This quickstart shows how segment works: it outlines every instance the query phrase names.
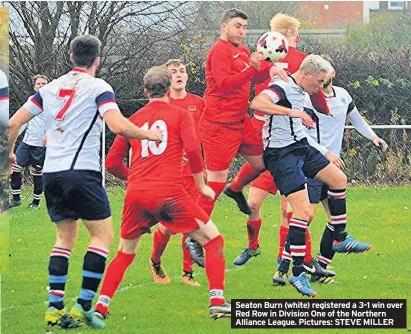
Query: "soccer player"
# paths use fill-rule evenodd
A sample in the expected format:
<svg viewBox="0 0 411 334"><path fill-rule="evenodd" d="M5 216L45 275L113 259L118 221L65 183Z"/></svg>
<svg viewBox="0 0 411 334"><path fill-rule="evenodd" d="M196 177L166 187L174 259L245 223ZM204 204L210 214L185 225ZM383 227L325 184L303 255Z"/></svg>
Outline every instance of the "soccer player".
<svg viewBox="0 0 411 334"><path fill-rule="evenodd" d="M188 77L185 64L180 59L171 59L166 62L165 67L170 71L172 76L169 97L170 104L188 110L193 117L197 133L197 127L204 108L204 102L201 97L187 92L186 88ZM160 223L153 236L153 246L150 265L154 281L160 284L170 284L170 279L163 267L161 265L161 257L165 250L172 234L164 225ZM201 286L194 278L193 273L193 266L194 262L191 258L189 250L185 247L185 243L187 236L183 234L182 239L183 263L183 272L181 282L184 284L195 287ZM184 157L183 176L183 182L184 188L193 199L197 200L199 194L190 167Z"/></svg>
<svg viewBox="0 0 411 334"><path fill-rule="evenodd" d="M31 120L21 128L20 132L25 131L25 134L17 149L16 154L17 163L12 165L11 186L11 190L12 198L9 205L10 208L21 205L21 173L24 167L30 166L34 185L32 202L29 206L29 208L38 208L40 202L43 189L42 178L42 172L46 149L44 145L45 131L45 125L44 114L42 113ZM50 81L46 76L38 74L33 79L35 92L36 92ZM28 100L29 100L33 97L31 96Z"/></svg>
<svg viewBox="0 0 411 334"><path fill-rule="evenodd" d="M9 122L9 93L8 82L6 74L1 70L0 71L0 124L3 126L7 127Z"/></svg>
<svg viewBox="0 0 411 334"><path fill-rule="evenodd" d="M261 248L259 244L259 234L262 223L260 210L264 200L269 193L273 194L277 194L277 188L271 173L267 170L251 182L248 197L248 202L251 212L247 221L248 247L244 249L240 255L234 260L234 264L239 265L245 264L250 258L261 254ZM301 25L300 21L294 17L283 13L278 13L271 20L271 30L279 32L286 37L289 45L287 56L275 65L284 68L289 74L296 73L307 54L296 49L296 45L300 41L300 37L298 33ZM285 196L281 196L281 223L279 233L279 253L278 258L281 258L282 252L288 231L288 221L291 217L287 212L287 202ZM321 268L313 259L311 255L311 251L307 251L304 262L311 270L312 275L321 276L329 276L329 273ZM237 176L231 183L229 187L237 191L241 190L237 185L242 184L242 179L252 172L253 167L246 162L240 170ZM261 138L265 115L255 109L253 121L257 133ZM268 87L270 82L269 80L261 84L256 85L256 95ZM307 250L311 248L311 240L309 230L306 230ZM323 104L326 105L325 98Z"/></svg>
<svg viewBox="0 0 411 334"><path fill-rule="evenodd" d="M111 130L126 137L137 139L162 140L161 131L140 129L123 117L118 107L112 87L102 79L95 78L95 74L100 62L100 51L101 43L95 36L86 35L75 38L70 44L71 52L70 58L74 65L73 70L43 87L10 119L9 132L9 163L15 163L14 146L21 127L35 116L45 112L46 134L48 140L43 175L45 198L49 215L56 227L56 242L51 254L49 264L49 307L45 316L46 324L64 327L78 327L83 321L94 327L98 327L92 306L92 302L104 272L107 254L113 236L109 201L105 190L102 185L100 158L100 139L103 128L103 118ZM90 243L84 258L82 274L83 278L80 293L76 303L68 315L63 300L71 251L77 238L79 217L83 221L90 235Z"/></svg>
<svg viewBox="0 0 411 334"><path fill-rule="evenodd" d="M217 198L225 188L229 168L232 160L236 154L242 155L254 168L254 173L249 175L239 187L246 185L261 173L265 168L262 157L263 150L261 137L257 136L247 112L249 103L251 82L260 83L275 75L279 74L284 80L288 80L285 71L271 64L267 66L261 62L261 56L258 52L251 53L242 43L246 33L248 15L238 9L229 9L223 15L221 21L221 37L211 48L206 59L206 76L205 107L203 115L200 121L200 136L203 146L207 172L207 184L216 192L215 200L209 200L200 195L199 204L208 214L212 213ZM230 195L242 206L248 205L241 191L237 192L231 190Z"/></svg>
<svg viewBox="0 0 411 334"><path fill-rule="evenodd" d="M335 71L333 71L326 81L321 89L327 100L334 117L329 117L317 112L312 105L310 100L306 98L306 104L305 111L308 112L316 124L316 127L312 129L306 129L307 134L315 141L319 144L319 151L340 168L344 169L344 163L340 157L346 118L353 124L356 130L363 136L372 141L375 146L381 147L384 152L388 147L385 141L376 135L375 133L361 116L351 96L344 88L333 85L332 81L335 76ZM332 248L334 237L334 228L328 202L327 193L329 189L328 185L320 181L308 178L307 183L308 193L312 211L311 217L314 217L319 202L321 201L328 217L328 221L320 243L320 252L317 258L319 265L325 269L332 261L335 252ZM279 270L281 270L277 280L283 278L285 272L288 272L290 261L286 255L282 260ZM321 283L330 283L334 281L331 277L326 277L322 278L314 275L311 280ZM332 64L331 58L324 56L322 57ZM357 249L354 244L352 245L353 253Z"/></svg>
<svg viewBox="0 0 411 334"><path fill-rule="evenodd" d="M293 259L293 274L289 281L301 294L309 296L316 296L316 292L312 289L306 276L303 264L306 250L306 230L312 214L306 187L306 177L322 181L329 186L328 195L330 211L334 230L334 239L332 247L334 251L344 253L364 251L372 247L368 244L359 243L347 235L346 228L347 219L346 210L346 176L339 168L308 143L303 126L313 127L314 123L307 113L302 112L306 93L310 94L317 93L325 81L327 73L332 71L331 64L318 55L310 55L305 58L297 72L291 75L291 79L287 83L276 78L269 88L260 93L251 103L251 107L260 111L267 115L263 130L264 146L264 162L272 174L281 193L286 196L293 210L292 217L290 221L285 249Z"/></svg>
<svg viewBox="0 0 411 334"><path fill-rule="evenodd" d="M242 253L234 260L234 264L239 265L243 265L252 257L260 255L262 250L259 244L259 235L262 224L262 221L260 209L267 195L270 193L274 195L277 193L277 188L270 171L266 170L250 183L250 187L248 195L248 204L250 211L247 222L248 247L243 249ZM307 54L297 50L296 46L300 39L298 32L301 25L300 21L294 17L283 13L278 13L272 19L270 23L271 27L271 31L281 32L286 38L289 46L287 56L276 64L291 74L296 72ZM253 173L254 168L247 162L245 162L238 173L236 177L230 184L229 188L237 192L241 191L243 182L242 179ZM288 230L288 226L286 213L287 203L282 196L281 214L282 212L282 221L280 229L280 243L284 244ZM257 110L254 110L254 116L252 120L257 135L261 138L263 126L265 121L265 115ZM265 82L256 85L255 91L256 95L268 87L271 80L269 77ZM285 230L284 225L287 227Z"/></svg>
<svg viewBox="0 0 411 334"><path fill-rule="evenodd" d="M213 199L215 192L204 183L203 168L200 145L196 136L193 118L189 111L169 104L168 92L171 82L171 73L163 67L153 67L144 76L145 92L149 99L149 103L130 118L133 123L144 128L160 128L164 135L162 143L157 146L154 142L129 140L117 135L107 159L107 167L113 174L122 179L127 179L127 188L125 197L120 236L120 245L116 256L109 264L95 309L99 313L102 324L108 312L108 306L122 280L127 269L135 258L138 244L142 235L150 232L150 228L160 221L173 233L186 233L204 246L206 254L205 270L209 281L210 303L209 312L212 317L231 315L231 304L224 300L225 259L223 254L224 242L217 228L206 213L197 204L184 188L181 162L184 152L199 192L207 198ZM131 147L132 153L130 169L126 168L123 162Z"/></svg>

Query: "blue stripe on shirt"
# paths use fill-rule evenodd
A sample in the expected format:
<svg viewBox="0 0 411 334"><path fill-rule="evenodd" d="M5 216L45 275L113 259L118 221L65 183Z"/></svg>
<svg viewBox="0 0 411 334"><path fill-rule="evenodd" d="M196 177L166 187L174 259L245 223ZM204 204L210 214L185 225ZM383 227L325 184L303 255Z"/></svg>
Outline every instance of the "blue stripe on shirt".
<svg viewBox="0 0 411 334"><path fill-rule="evenodd" d="M280 97L280 101L286 99L286 95L284 89L278 85L274 84L273 84L269 86L271 87L270 88L274 90L278 93L281 98Z"/></svg>
<svg viewBox="0 0 411 334"><path fill-rule="evenodd" d="M96 97L96 103L98 106L103 103L107 101L116 101L116 98L114 92L105 92Z"/></svg>

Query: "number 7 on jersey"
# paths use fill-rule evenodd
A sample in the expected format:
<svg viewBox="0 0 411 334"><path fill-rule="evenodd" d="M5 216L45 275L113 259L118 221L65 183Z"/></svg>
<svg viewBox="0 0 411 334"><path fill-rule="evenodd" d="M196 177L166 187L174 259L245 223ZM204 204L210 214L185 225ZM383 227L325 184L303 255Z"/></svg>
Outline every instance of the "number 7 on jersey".
<svg viewBox="0 0 411 334"><path fill-rule="evenodd" d="M57 97L61 99L64 99L65 101L63 105L55 117L55 120L63 120L65 114L71 105L74 99L76 91L75 89L61 88L58 92Z"/></svg>

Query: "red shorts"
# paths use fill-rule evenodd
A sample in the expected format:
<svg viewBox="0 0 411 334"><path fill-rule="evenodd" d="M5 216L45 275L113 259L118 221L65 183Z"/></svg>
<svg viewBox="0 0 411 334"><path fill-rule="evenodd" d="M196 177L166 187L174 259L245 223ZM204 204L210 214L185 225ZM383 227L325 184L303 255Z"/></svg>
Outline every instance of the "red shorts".
<svg viewBox="0 0 411 334"><path fill-rule="evenodd" d="M277 193L278 189L276 185L273 177L270 171L268 170L267 170L261 174L255 179L250 183L250 187L252 187L260 189L268 192L274 195Z"/></svg>
<svg viewBox="0 0 411 334"><path fill-rule="evenodd" d="M141 191L127 191L125 197L120 236L124 239L135 239L146 233L150 233L150 228L160 222L169 230L174 234L179 233L188 233L200 228L196 219L205 223L209 221L210 217L196 204L196 199L191 198L189 194L182 188L167 191L164 195L164 189Z"/></svg>
<svg viewBox="0 0 411 334"><path fill-rule="evenodd" d="M274 195L278 192L278 189L274 181L274 179L270 171L267 170L261 174L254 180L250 183L250 187L254 187L268 192ZM252 123L257 134L257 135L261 137L264 124L264 121L261 121L255 118L253 118Z"/></svg>
<svg viewBox="0 0 411 334"><path fill-rule="evenodd" d="M247 116L243 122L235 123L216 123L208 121L204 116L200 121L199 134L202 142L205 160L207 169L213 171L220 171L228 169L232 161L236 154L255 156L261 155L263 152L262 137L257 135L251 121Z"/></svg>
<svg viewBox="0 0 411 334"><path fill-rule="evenodd" d="M184 188L187 192L190 197L195 201L197 201L198 197L200 194L198 190L197 186L193 177L191 176L184 176L183 179L183 186Z"/></svg>

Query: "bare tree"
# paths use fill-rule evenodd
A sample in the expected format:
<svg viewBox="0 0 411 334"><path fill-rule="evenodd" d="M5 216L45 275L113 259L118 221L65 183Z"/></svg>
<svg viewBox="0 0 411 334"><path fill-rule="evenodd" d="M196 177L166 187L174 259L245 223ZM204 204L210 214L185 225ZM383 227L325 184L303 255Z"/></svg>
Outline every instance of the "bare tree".
<svg viewBox="0 0 411 334"><path fill-rule="evenodd" d="M135 80L141 77L140 73L142 68L151 66L163 60L179 46L180 39L190 26L197 7L188 2L152 2L140 1L128 2L60 1L58 2L10 2L10 23L9 36L11 48L10 58L11 90L12 94L11 107L12 112L25 100L31 91L31 78L33 74L42 73L52 77L57 77L70 69L69 54L69 43L77 36L87 33L95 35L102 41L102 57L101 72L97 74L116 86L116 90L120 98L129 99L135 94ZM163 45L169 46L166 50Z"/></svg>

